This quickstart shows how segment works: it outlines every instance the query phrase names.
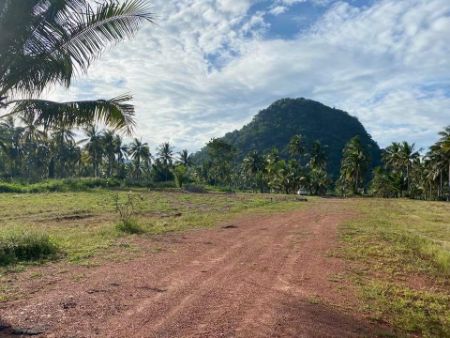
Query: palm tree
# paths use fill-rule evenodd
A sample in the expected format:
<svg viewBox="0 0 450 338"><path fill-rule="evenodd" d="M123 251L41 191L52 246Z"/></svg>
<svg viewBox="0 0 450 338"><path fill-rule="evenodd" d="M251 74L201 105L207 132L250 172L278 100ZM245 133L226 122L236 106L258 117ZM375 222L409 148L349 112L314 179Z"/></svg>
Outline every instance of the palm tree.
<svg viewBox="0 0 450 338"><path fill-rule="evenodd" d="M71 128L67 125L62 123L57 125L53 128L52 139L52 146L51 157L49 163L49 176L53 178L55 175L58 167L58 177L65 177L66 173L66 169L69 169L69 164L68 162L70 150L75 146L75 134Z"/></svg>
<svg viewBox="0 0 450 338"><path fill-rule="evenodd" d="M23 126L23 137L26 143L33 143L45 139L46 133L39 128L43 125L38 121L36 120L34 115L28 112L20 117L20 121Z"/></svg>
<svg viewBox="0 0 450 338"><path fill-rule="evenodd" d="M329 185L330 181L328 177L328 175L325 169L321 167L312 167L308 175L308 179L310 192L314 195L321 195L325 194Z"/></svg>
<svg viewBox="0 0 450 338"><path fill-rule="evenodd" d="M4 130L3 140L0 142L1 146L9 161L10 166L9 175L11 177L20 176L21 171L22 167L23 143L22 143L24 128L16 126L14 118L12 116L8 116L3 122L0 122L0 128Z"/></svg>
<svg viewBox="0 0 450 338"><path fill-rule="evenodd" d="M108 130L104 132L102 139L104 154L107 160L107 176L110 177L112 176L113 172L114 165L116 160L115 132L111 130Z"/></svg>
<svg viewBox="0 0 450 338"><path fill-rule="evenodd" d="M367 168L368 158L364 149L361 143L359 136L354 136L346 145L343 151L343 155L341 165L341 171L340 178L338 183L345 189L351 188L354 193L358 193L362 187L364 175Z"/></svg>
<svg viewBox="0 0 450 338"><path fill-rule="evenodd" d="M157 151L157 155L159 160L162 165L164 173L165 181L169 180L168 179L168 176L170 172L170 168L172 165L173 158L174 152L172 147L169 142L165 142L160 145Z"/></svg>
<svg viewBox="0 0 450 338"><path fill-rule="evenodd" d="M151 155L149 147L147 143L143 143L140 139L135 138L131 144L129 150L130 155L133 161L134 170L134 174L135 178L139 180L141 176L141 174L145 169L150 170L151 162Z"/></svg>
<svg viewBox="0 0 450 338"><path fill-rule="evenodd" d="M94 175L95 177L99 177L99 171L101 164L104 151L103 142L103 133L96 128L98 127L91 125L84 129L87 138L79 142L80 143L87 142L86 149L90 157L93 169Z"/></svg>
<svg viewBox="0 0 450 338"><path fill-rule="evenodd" d="M404 171L405 175L406 185L406 189L409 193L410 187L410 174L413 163L418 159L420 155L419 152L415 151L415 144L410 144L404 140L400 145L398 157L399 165Z"/></svg>
<svg viewBox="0 0 450 338"><path fill-rule="evenodd" d="M189 167L192 163L192 159L190 154L189 153L187 149L185 149L178 153L179 156L178 161L179 163L184 165L185 167Z"/></svg>
<svg viewBox="0 0 450 338"><path fill-rule="evenodd" d="M144 21L152 21L153 16L148 12L146 0L126 0L122 2L107 0L95 3L89 0L2 0L0 6L0 108L7 109L6 115L12 114L31 113L35 115L36 119L48 127L58 122L73 125L85 125L99 120L111 126L130 130L134 123L134 108L129 102L132 96L124 95L108 100L95 100L75 102L57 102L36 99L49 85L62 84L68 88L78 71L86 71L92 63L108 45L133 35ZM21 99L17 98L20 94L26 96Z"/></svg>
<svg viewBox="0 0 450 338"><path fill-rule="evenodd" d="M255 150L251 152L243 159L242 166L244 177L246 179L255 187L259 187L260 191L262 192L264 188L263 185L263 179L262 175L264 168L264 159L259 153Z"/></svg>
<svg viewBox="0 0 450 338"><path fill-rule="evenodd" d="M327 156L325 151L326 147L323 147L320 142L320 141L317 140L313 143L310 155L310 159L309 164L310 168L319 169L319 168L324 170L326 167L327 160Z"/></svg>
<svg viewBox="0 0 450 338"><path fill-rule="evenodd" d="M383 156L383 159L387 167L394 171L399 172L402 176L404 180L404 186L407 192L410 193L410 173L413 165L420 155L419 152L415 151L415 145L405 141L400 143L395 142L385 149ZM403 187L400 192L403 196Z"/></svg>
<svg viewBox="0 0 450 338"><path fill-rule="evenodd" d="M444 155L441 151L440 143L438 143L431 146L430 149L425 158L425 161L427 169L427 179L431 182L430 187L436 182L437 188L437 196L439 199L442 195L444 188L443 176L448 164L447 160Z"/></svg>
<svg viewBox="0 0 450 338"><path fill-rule="evenodd" d="M25 167L26 177L30 180L32 176L38 177L39 173L35 172L41 170L40 166L44 165L45 161L42 157L47 153L48 147L43 142L46 138L46 133L39 128L43 126L35 119L35 115L28 112L21 116L19 120L23 126L23 132L22 136L24 159L26 164Z"/></svg>
<svg viewBox="0 0 450 338"><path fill-rule="evenodd" d="M129 150L127 145L123 143L123 141L120 135L115 135L114 143L115 151L115 152L117 159L118 164L123 164L128 155L128 152Z"/></svg>
<svg viewBox="0 0 450 338"><path fill-rule="evenodd" d="M251 152L243 159L243 168L247 175L251 176L254 175L260 171L262 171L264 167L264 160L262 156L258 153L259 152L255 150Z"/></svg>
<svg viewBox="0 0 450 338"><path fill-rule="evenodd" d="M173 157L173 153L174 155L173 149L169 142L166 142L161 144L157 151L157 155L158 157L165 166L170 166L172 163Z"/></svg>
<svg viewBox="0 0 450 338"><path fill-rule="evenodd" d="M448 126L441 132L439 134L441 137L439 141L438 142L439 150L443 157L446 159L448 167L448 197L450 200L450 126Z"/></svg>
<svg viewBox="0 0 450 338"><path fill-rule="evenodd" d="M302 135L294 135L291 139L288 145L288 151L290 156L295 159L299 161L300 161L300 157L305 153L305 149L303 143L303 139Z"/></svg>

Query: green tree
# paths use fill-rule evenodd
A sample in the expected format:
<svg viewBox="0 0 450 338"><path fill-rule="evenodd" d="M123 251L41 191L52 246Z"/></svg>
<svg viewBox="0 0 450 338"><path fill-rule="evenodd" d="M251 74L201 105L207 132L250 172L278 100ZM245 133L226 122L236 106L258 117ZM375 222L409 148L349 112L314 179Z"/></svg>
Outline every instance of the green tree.
<svg viewBox="0 0 450 338"><path fill-rule="evenodd" d="M355 194L360 193L364 183L364 177L368 164L368 157L364 148L361 143L359 136L355 136L347 143L343 150L343 155L341 165L340 177L337 184L341 192L345 195L350 191Z"/></svg>
<svg viewBox="0 0 450 338"><path fill-rule="evenodd" d="M178 153L178 162L186 167L190 167L192 164L192 157L188 150L186 149L185 149Z"/></svg>
<svg viewBox="0 0 450 338"><path fill-rule="evenodd" d="M165 142L161 144L157 150L158 161L159 160L158 164L160 164L162 170L161 170L164 176L164 181L168 181L169 180L169 176L173 164L174 152L172 145L168 142Z"/></svg>
<svg viewBox="0 0 450 338"><path fill-rule="evenodd" d="M305 152L305 150L303 138L301 135L294 135L291 139L288 145L288 150L290 157L300 162L302 154L303 156Z"/></svg>
<svg viewBox="0 0 450 338"><path fill-rule="evenodd" d="M102 144L103 151L107 161L107 166L106 171L107 177L111 177L113 174L114 167L116 162L116 153L115 136L115 132L111 130L106 130L108 131L105 131L101 140Z"/></svg>
<svg viewBox="0 0 450 338"><path fill-rule="evenodd" d="M23 146L22 142L24 129L25 128L16 126L14 118L11 115L2 122L0 122L0 127L3 131L2 133L3 135L1 145L7 159L9 165L8 176L12 178L20 177L21 173L22 175Z"/></svg>
<svg viewBox="0 0 450 338"><path fill-rule="evenodd" d="M178 188L182 188L183 185L186 178L187 168L184 164L178 164L172 168L172 173L173 173L176 185Z"/></svg>
<svg viewBox="0 0 450 338"><path fill-rule="evenodd" d="M242 166L242 170L245 180L250 183L252 190L259 189L260 192L263 192L265 187L264 174L263 176L264 166L264 159L256 150L251 152L243 159Z"/></svg>
<svg viewBox="0 0 450 338"><path fill-rule="evenodd" d="M446 168L448 176L447 195L447 199L450 200L450 125L443 130L443 131L439 133L440 137L440 138L436 145L435 146L435 151L439 153L442 160L444 160L446 163L447 168Z"/></svg>
<svg viewBox="0 0 450 338"><path fill-rule="evenodd" d="M220 139L213 138L206 146L209 159L210 159L210 164L209 175L210 183L215 184L221 184L229 186L231 185L231 179L233 168L233 161L235 153L234 147L228 143Z"/></svg>
<svg viewBox="0 0 450 338"><path fill-rule="evenodd" d="M394 143L385 149L383 156L383 160L388 168L399 173L403 178L404 183L402 184L400 192L402 196L405 190L408 194L410 193L411 177L410 173L413 165L419 157L419 152L415 151L415 145L407 142L403 142L399 143L394 142Z"/></svg>
<svg viewBox="0 0 450 338"><path fill-rule="evenodd" d="M326 168L327 160L326 147L322 146L320 141L317 140L313 143L312 148L310 154L309 167L311 168L320 169L318 168L325 170Z"/></svg>
<svg viewBox="0 0 450 338"><path fill-rule="evenodd" d="M380 197L388 198L397 197L401 195L401 182L402 178L399 174L385 169L381 167L376 167L373 172L373 178L370 184L370 193L375 196Z"/></svg>
<svg viewBox="0 0 450 338"><path fill-rule="evenodd" d="M143 142L135 137L129 148L129 153L132 160L133 168L132 172L135 179L139 180L145 172L149 173L151 166L151 160L152 156L148 144Z"/></svg>
<svg viewBox="0 0 450 338"><path fill-rule="evenodd" d="M104 151L103 134L95 125L91 125L84 129L85 134L88 137L80 142L86 142L86 150L90 158L93 170L94 177L100 177L100 168L101 168Z"/></svg>
<svg viewBox="0 0 450 338"><path fill-rule="evenodd" d="M77 71L86 71L94 59L98 57L108 44L117 42L133 35L144 21L151 21L152 17L144 0L130 0L123 2L108 0L95 3L88 0L2 0L0 6L0 108L9 109L6 114L30 113L47 127L59 123L74 125L87 125L99 120L113 127L129 129L133 126L134 107L129 103L130 95L124 95L108 100L97 100L73 102L57 102L36 99L49 85L62 84L69 87ZM19 100L18 94L26 95Z"/></svg>

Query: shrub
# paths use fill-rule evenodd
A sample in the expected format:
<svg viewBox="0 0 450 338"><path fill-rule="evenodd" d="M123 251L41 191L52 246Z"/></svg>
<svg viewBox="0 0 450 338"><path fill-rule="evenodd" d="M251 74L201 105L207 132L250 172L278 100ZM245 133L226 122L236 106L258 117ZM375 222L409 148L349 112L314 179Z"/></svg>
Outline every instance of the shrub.
<svg viewBox="0 0 450 338"><path fill-rule="evenodd" d="M56 180L50 180L32 184L25 184L4 182L0 182L0 193L31 193L54 192L79 191L84 191L97 188L107 188L120 187L121 183L118 179L112 178L107 179L97 178L68 178L70 179Z"/></svg>
<svg viewBox="0 0 450 338"><path fill-rule="evenodd" d="M3 193L21 193L26 192L24 187L18 184L12 183L0 182L0 192Z"/></svg>
<svg viewBox="0 0 450 338"><path fill-rule="evenodd" d="M127 196L127 200L123 203L121 202L118 194L117 193L114 199L116 210L120 218L120 222L115 226L119 231L132 234L139 234L145 232L143 228L139 225L135 219L136 210L136 204L138 201L138 199L142 199L142 196L136 196L130 192Z"/></svg>
<svg viewBox="0 0 450 338"><path fill-rule="evenodd" d="M0 265L6 265L19 262L33 261L47 259L55 258L59 252L58 248L50 239L48 235L37 232L16 232L0 236Z"/></svg>
<svg viewBox="0 0 450 338"><path fill-rule="evenodd" d="M129 219L124 219L119 222L116 226L117 230L118 230L125 233L132 234L141 234L145 232L143 228L138 224L136 220L132 218L127 218Z"/></svg>
<svg viewBox="0 0 450 338"><path fill-rule="evenodd" d="M200 185L190 184L186 184L185 186L184 184L184 189L186 192L195 193L207 193L207 192L206 188Z"/></svg>
<svg viewBox="0 0 450 338"><path fill-rule="evenodd" d="M177 188L182 188L184 182L186 178L185 175L186 177L187 167L181 164L173 168L172 171L173 174L175 179L175 183Z"/></svg>

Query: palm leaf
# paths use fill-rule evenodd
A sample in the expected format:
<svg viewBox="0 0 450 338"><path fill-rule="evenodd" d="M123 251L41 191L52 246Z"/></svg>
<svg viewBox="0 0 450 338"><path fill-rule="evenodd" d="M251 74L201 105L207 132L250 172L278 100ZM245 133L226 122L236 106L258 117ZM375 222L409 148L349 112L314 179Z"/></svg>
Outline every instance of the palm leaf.
<svg viewBox="0 0 450 338"><path fill-rule="evenodd" d="M108 44L133 36L143 21L153 21L153 16L148 9L148 0L128 0L124 1L108 0L94 6L90 5L91 1L85 0L38 0L28 1L6 0L0 4L0 74L0 96L7 96L17 92L32 95L40 94L48 84L57 83L69 86L77 68L86 70L94 59L98 57Z"/></svg>
<svg viewBox="0 0 450 338"><path fill-rule="evenodd" d="M124 95L108 100L72 101L74 102L57 102L45 100L39 100L31 99L18 101L15 106L10 115L21 114L32 112L36 117L36 121L48 127L55 125L84 126L99 122L118 130L124 130L130 134L134 126L134 106L128 102L133 98L128 95Z"/></svg>
<svg viewBox="0 0 450 338"><path fill-rule="evenodd" d="M105 2L94 9L88 4L83 12L79 13L75 12L68 29L61 31L60 44L55 46L54 53L67 52L77 64L84 69L88 67L92 60L96 58L106 47L108 43L119 41L134 35L143 21L153 21L153 15L147 10L147 1L143 0L131 0L124 3L113 1Z"/></svg>

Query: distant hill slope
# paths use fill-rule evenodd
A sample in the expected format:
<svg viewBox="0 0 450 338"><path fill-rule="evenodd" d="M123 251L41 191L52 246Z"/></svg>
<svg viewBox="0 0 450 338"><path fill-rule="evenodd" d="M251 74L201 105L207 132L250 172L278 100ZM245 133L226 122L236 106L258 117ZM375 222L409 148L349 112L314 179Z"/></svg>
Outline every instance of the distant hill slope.
<svg viewBox="0 0 450 338"><path fill-rule="evenodd" d="M275 102L266 109L259 112L252 121L241 129L226 134L222 139L235 146L240 160L250 151L257 150L263 153L270 151L274 147L278 148L282 157L288 157L287 145L293 135L300 134L304 136L307 149L316 140L327 146L328 164L328 170L335 178L339 172L342 151L346 143L355 135L359 135L372 160L372 166L380 162L380 148L367 132L363 126L356 117L350 116L347 112L329 107L318 102L302 98L298 99L282 99ZM204 159L206 155L204 149L195 156L199 160Z"/></svg>

